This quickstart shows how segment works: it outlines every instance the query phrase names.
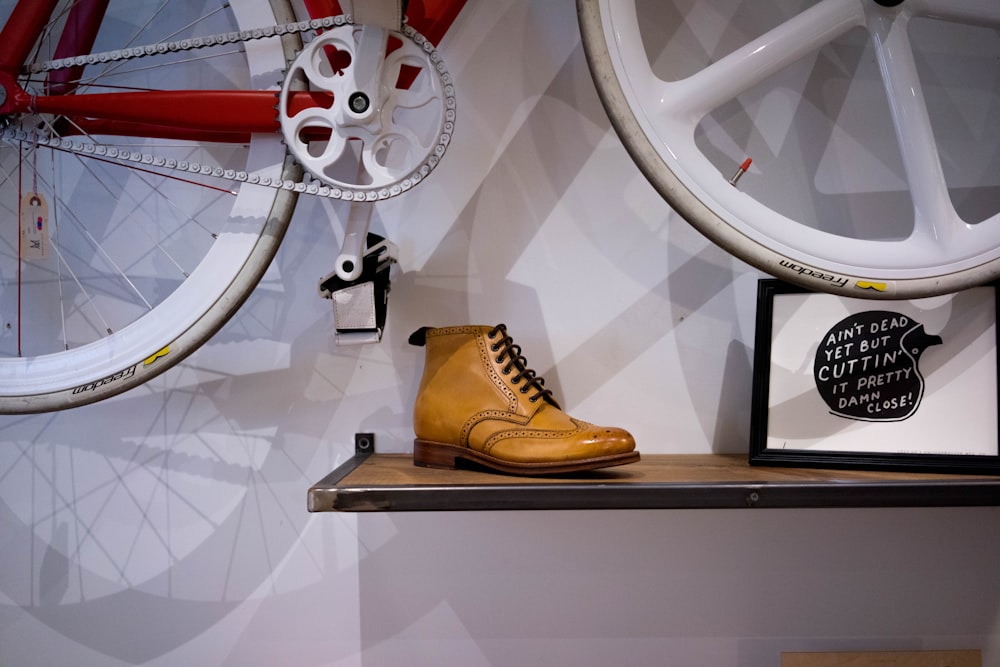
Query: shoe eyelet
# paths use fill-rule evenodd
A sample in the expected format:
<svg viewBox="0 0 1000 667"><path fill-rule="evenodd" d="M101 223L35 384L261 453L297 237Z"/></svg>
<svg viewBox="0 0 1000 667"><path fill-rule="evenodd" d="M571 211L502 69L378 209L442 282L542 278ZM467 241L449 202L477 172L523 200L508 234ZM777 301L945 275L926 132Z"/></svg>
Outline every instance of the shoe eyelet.
<svg viewBox="0 0 1000 667"><path fill-rule="evenodd" d="M529 402L532 403L533 403L537 402L538 398L538 396L533 396L529 398Z"/></svg>
<svg viewBox="0 0 1000 667"><path fill-rule="evenodd" d="M505 375L509 375L510 373L510 369L506 368L502 369L502 374Z"/></svg>
<svg viewBox="0 0 1000 667"><path fill-rule="evenodd" d="M491 345L491 350L494 352L498 351L500 346L499 345L498 343L495 343Z"/></svg>
<svg viewBox="0 0 1000 667"><path fill-rule="evenodd" d="M513 386L514 385L516 385L520 384L521 380L521 378L514 378L512 381ZM505 370L505 374L509 374L509 372Z"/></svg>
<svg viewBox="0 0 1000 667"><path fill-rule="evenodd" d="M524 385L526 386L523 386L519 389L520 393L525 394L528 392L528 385Z"/></svg>

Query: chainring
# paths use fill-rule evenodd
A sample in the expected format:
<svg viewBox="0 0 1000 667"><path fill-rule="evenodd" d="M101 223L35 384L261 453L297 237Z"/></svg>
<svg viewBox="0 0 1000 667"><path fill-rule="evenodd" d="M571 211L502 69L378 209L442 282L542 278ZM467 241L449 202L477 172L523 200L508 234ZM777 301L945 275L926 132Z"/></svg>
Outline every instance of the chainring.
<svg viewBox="0 0 1000 667"><path fill-rule="evenodd" d="M288 150L312 178L330 187L334 196L350 200L378 201L404 193L424 179L437 165L450 143L455 121L455 91L449 72L432 44L406 24L401 32L386 31L388 48L381 63L364 62L359 53L364 30L381 30L365 26L345 25L322 32L302 50L290 65L282 84L279 107L281 131ZM364 82L366 76L376 80Z"/></svg>

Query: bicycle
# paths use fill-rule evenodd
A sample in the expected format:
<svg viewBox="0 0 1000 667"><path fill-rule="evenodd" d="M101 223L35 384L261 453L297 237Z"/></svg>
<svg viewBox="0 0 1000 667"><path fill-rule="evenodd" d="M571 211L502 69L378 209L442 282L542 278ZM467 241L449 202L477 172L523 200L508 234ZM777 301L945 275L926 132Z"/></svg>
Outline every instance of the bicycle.
<svg viewBox="0 0 1000 667"><path fill-rule="evenodd" d="M404 22L398 1L360 3L347 13L333 0L305 0L306 17L297 16L287 0L235 0L229 3L84 0L14 0L0 4L0 17L7 16L0 37L0 188L9 224L0 242L0 413L35 413L85 405L129 390L174 366L205 342L237 311L263 275L280 244L300 194L352 201L345 241L334 272L346 285L359 277L368 252L366 207L406 192L428 176L447 148L455 118L454 87L435 47L465 2L450 0L430 8L415 0Z"/></svg>
<svg viewBox="0 0 1000 667"><path fill-rule="evenodd" d="M995 279L1000 271L1000 182L997 178L1000 125L988 117L998 98L995 81L1000 43L1000 5L990 0L821 0L817 2L645 2L641 0L577 0L578 14L587 59L602 101L614 127L633 160L660 195L696 229L730 253L765 272L813 290L863 298L908 299L958 291ZM948 81L958 78L949 95Z"/></svg>

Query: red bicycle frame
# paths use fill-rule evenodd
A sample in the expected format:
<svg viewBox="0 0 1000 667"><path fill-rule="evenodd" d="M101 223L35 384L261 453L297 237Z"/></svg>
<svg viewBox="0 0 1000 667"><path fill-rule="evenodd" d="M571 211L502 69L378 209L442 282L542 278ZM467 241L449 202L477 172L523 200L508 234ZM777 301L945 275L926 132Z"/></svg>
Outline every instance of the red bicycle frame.
<svg viewBox="0 0 1000 667"><path fill-rule="evenodd" d="M52 71L47 77L44 95L31 95L19 84L17 78L55 9L58 0L20 0L0 34L0 85L3 91L0 115L42 113L65 117L57 126L67 134L80 133L241 143L247 141L251 132L275 132L280 128L274 112L275 98L273 91L183 90L103 93L81 93L76 83L83 67ZM55 57L64 58L86 55L92 47L108 6L108 0L81 0L72 7L56 48ZM436 45L451 26L466 0L410 0L407 13L409 24ZM312 19L341 14L339 3L334 0L305 0ZM303 108L317 103L311 92L301 92L293 96L292 108Z"/></svg>

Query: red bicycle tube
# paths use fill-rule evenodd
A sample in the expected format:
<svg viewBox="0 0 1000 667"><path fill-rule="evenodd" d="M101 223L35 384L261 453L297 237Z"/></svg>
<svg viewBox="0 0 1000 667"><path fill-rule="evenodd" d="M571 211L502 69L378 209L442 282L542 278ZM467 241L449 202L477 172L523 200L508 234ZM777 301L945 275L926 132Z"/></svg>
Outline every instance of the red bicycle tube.
<svg viewBox="0 0 1000 667"><path fill-rule="evenodd" d="M20 0L15 7L0 34L0 71L13 77L19 73L48 22L59 0Z"/></svg>

